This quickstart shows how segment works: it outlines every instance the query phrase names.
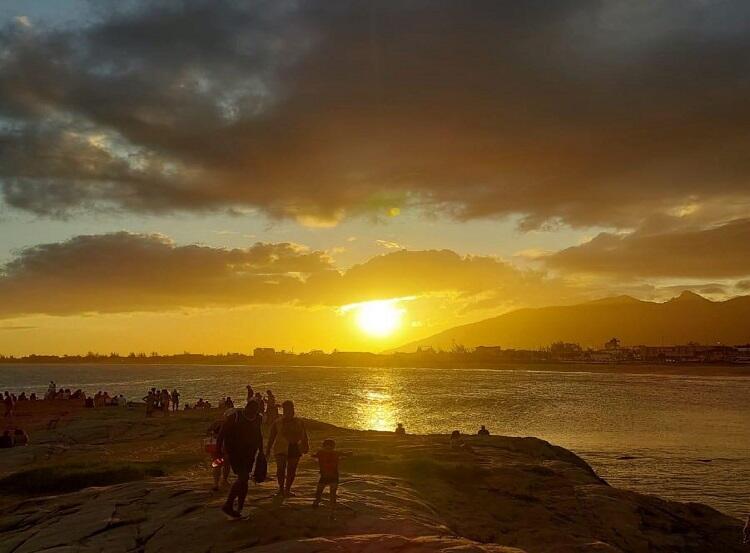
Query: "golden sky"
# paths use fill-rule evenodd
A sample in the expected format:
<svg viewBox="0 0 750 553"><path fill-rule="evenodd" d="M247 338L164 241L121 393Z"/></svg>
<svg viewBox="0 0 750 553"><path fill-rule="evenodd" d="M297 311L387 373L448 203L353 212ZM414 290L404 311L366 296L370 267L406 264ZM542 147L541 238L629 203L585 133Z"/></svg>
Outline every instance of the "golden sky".
<svg viewBox="0 0 750 553"><path fill-rule="evenodd" d="M291 349L385 349L447 328L521 307L572 303L625 292L644 299L666 299L687 288L719 300L750 291L750 83L750 3L738 1L463 2L273 2L254 4L230 1L92 3L83 1L7 0L0 5L0 259L0 353L115 351L248 351L257 345ZM367 309L347 306L377 300Z"/></svg>

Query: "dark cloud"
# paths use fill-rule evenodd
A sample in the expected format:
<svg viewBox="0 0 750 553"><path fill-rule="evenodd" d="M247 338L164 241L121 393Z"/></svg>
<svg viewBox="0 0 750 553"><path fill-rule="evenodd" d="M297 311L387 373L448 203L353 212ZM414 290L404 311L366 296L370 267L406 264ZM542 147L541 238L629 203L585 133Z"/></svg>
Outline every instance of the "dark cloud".
<svg viewBox="0 0 750 553"><path fill-rule="evenodd" d="M148 2L108 14L75 30L49 30L10 24L0 35L0 182L6 203L38 213L59 214L81 207L113 207L136 211L195 210L257 207L272 215L325 222L402 203L463 218L522 213L526 229L561 220L574 225L638 226L647 214L675 209L686 203L749 203L750 147L750 80L750 3L738 1L708 2L540 1L269 1L241 2L208 1Z"/></svg>
<svg viewBox="0 0 750 553"><path fill-rule="evenodd" d="M310 252L294 244L256 244L246 249L221 249L194 245L180 247L161 235L144 235L121 232L112 234L79 236L65 242L40 245L21 251L17 257L5 265L0 273L0 314L6 316L35 313L56 314L73 314L91 312L155 311L183 307L229 306L239 304L286 302L298 297L304 275L333 270L330 259L322 252Z"/></svg>
<svg viewBox="0 0 750 553"><path fill-rule="evenodd" d="M580 245L568 248L544 258L544 262L548 267L569 272L613 275L620 277L678 277L721 278L742 277L750 274L750 219L741 219L704 229L680 229L652 234L642 230L626 234L601 233L591 240Z"/></svg>
<svg viewBox="0 0 750 553"><path fill-rule="evenodd" d="M119 233L79 236L64 242L45 244L23 250L0 270L0 317L34 314L70 315L75 314L174 310L183 307L228 307L259 304L292 304L304 306L332 306L383 298L445 294L462 306L487 298L501 296L492 306L508 305L530 296L539 300L558 296L564 285L535 271L521 271L494 257L461 256L451 251L401 251L379 256L345 270L338 270L327 254L290 243L269 244L257 243L246 249L226 249L195 245L180 246L161 235Z"/></svg>

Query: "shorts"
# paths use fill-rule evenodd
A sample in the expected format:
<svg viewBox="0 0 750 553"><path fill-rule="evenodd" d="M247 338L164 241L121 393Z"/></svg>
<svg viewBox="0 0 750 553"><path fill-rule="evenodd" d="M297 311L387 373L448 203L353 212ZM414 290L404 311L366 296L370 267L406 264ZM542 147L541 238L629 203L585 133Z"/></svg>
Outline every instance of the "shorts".
<svg viewBox="0 0 750 553"><path fill-rule="evenodd" d="M290 443L288 446L287 457L291 459L299 459L302 455L301 450L298 443Z"/></svg>
<svg viewBox="0 0 750 553"><path fill-rule="evenodd" d="M333 474L331 475L320 475L319 485L334 485L339 483L339 474Z"/></svg>
<svg viewBox="0 0 750 553"><path fill-rule="evenodd" d="M229 463L234 473L238 476L245 476L249 477L253 467L257 451L258 450L252 450L249 455L245 455L235 456L229 455Z"/></svg>

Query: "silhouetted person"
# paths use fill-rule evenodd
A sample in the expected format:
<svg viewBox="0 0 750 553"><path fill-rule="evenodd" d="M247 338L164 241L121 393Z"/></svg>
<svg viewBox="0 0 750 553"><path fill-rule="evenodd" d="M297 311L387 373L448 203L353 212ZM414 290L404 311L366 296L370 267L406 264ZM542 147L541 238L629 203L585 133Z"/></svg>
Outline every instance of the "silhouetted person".
<svg viewBox="0 0 750 553"><path fill-rule="evenodd" d="M179 405L180 395L177 389L176 388L172 391L171 395L172 407L173 411L177 411L179 409Z"/></svg>
<svg viewBox="0 0 750 553"><path fill-rule="evenodd" d="M333 519L336 507L337 495L337 490L339 482L339 460L349 455L349 452L340 452L335 449L335 441L332 439L325 439L322 444L322 448L316 453L311 456L318 458L320 475L312 507L317 508L322 498L322 495L326 487L330 487L330 518Z"/></svg>
<svg viewBox="0 0 750 553"><path fill-rule="evenodd" d="M404 427L402 423L398 423L396 428L395 430L395 434L399 436L405 436L406 432Z"/></svg>
<svg viewBox="0 0 750 553"><path fill-rule="evenodd" d="M14 414L15 402L14 398L8 393L10 392L5 391L3 401L5 408L5 412L4 416L7 418L11 418Z"/></svg>
<svg viewBox="0 0 750 553"><path fill-rule="evenodd" d="M156 401L156 397L153 391L150 390L147 395L143 398L146 406L146 416L151 417L155 408ZM95 405L95 400L94 403Z"/></svg>
<svg viewBox="0 0 750 553"><path fill-rule="evenodd" d="M276 399L272 391L273 390L268 389L266 393L267 394L266 403L266 413L270 415L272 413L277 414L276 405L277 407ZM274 421L269 421L272 422Z"/></svg>
<svg viewBox="0 0 750 553"><path fill-rule="evenodd" d="M283 414L274 424L271 428L266 454L268 458L273 447L277 469L277 479L279 487L279 494L283 496L292 496L291 487L294 481L298 464L301 456L309 451L309 445L308 438L303 421L295 416L294 402L287 400L282 403Z"/></svg>
<svg viewBox="0 0 750 553"><path fill-rule="evenodd" d="M6 430L0 438L0 448L10 448L14 446L13 438L10 431Z"/></svg>
<svg viewBox="0 0 750 553"><path fill-rule="evenodd" d="M237 410L223 422L217 441L217 450L220 454L230 465L237 478L231 487L222 511L231 518L240 518L248 489L248 482L258 451L262 451L263 441L261 428L262 418L258 411L258 404L251 400L243 410ZM233 509L235 500L237 500L237 510Z"/></svg>
<svg viewBox="0 0 750 553"><path fill-rule="evenodd" d="M254 400L258 403L259 407L259 412L262 414L266 413L265 412L265 401L261 392L256 392L254 398Z"/></svg>
<svg viewBox="0 0 750 553"><path fill-rule="evenodd" d="M55 399L56 393L56 384L54 381L50 381L47 392L45 398L45 399L49 399L51 400Z"/></svg>
<svg viewBox="0 0 750 553"><path fill-rule="evenodd" d="M486 429L485 425L481 425L481 428L478 430L477 435L482 436L489 436L490 434L489 430L487 429Z"/></svg>

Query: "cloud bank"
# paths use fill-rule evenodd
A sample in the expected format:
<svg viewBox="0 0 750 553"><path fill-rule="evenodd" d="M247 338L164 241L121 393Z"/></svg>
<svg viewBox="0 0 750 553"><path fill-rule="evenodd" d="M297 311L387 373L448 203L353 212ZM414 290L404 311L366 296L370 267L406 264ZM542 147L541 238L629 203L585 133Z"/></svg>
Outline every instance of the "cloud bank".
<svg viewBox="0 0 750 553"><path fill-rule="evenodd" d="M230 307L266 304L286 304L302 306L336 306L361 301L394 297L443 295L459 306L470 308L472 303L495 298L493 305L510 304L533 297L541 301L545 298L558 297L564 286L538 272L520 270L494 257L461 256L451 251L400 251L379 256L345 270L340 270L326 253L287 243L270 244L258 243L243 249L226 249L195 245L177 245L165 236L120 232L110 234L78 236L64 242L38 245L21 251L0 270L0 318L34 314L63 315L176 310L182 308Z"/></svg>
<svg viewBox="0 0 750 553"><path fill-rule="evenodd" d="M750 274L750 219L739 219L724 224L702 229L675 229L654 233L646 229L621 235L604 232L589 241L542 258L548 267L574 273L586 273L610 275L618 277L670 277L719 278L743 277Z"/></svg>
<svg viewBox="0 0 750 553"><path fill-rule="evenodd" d="M258 209L274 217L295 218L308 224L332 224L346 216L411 205L460 219L521 214L524 229L560 222L572 225L637 228L648 214L673 210L688 204L750 206L750 102L750 4L742 1L676 1L635 3L618 0L502 1L260 1L197 0L107 4L96 18L70 29L48 29L11 22L0 33L0 191L7 204L42 215L65 215L77 209L113 208L136 212ZM715 222L727 218L721 208Z"/></svg>

